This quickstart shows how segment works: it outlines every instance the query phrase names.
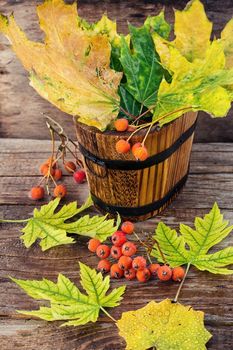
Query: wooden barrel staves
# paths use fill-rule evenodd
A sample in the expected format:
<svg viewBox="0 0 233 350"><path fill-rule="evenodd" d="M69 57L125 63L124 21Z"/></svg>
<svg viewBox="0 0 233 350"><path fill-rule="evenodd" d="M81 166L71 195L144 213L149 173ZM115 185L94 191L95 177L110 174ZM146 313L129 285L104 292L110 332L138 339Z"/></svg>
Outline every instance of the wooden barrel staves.
<svg viewBox="0 0 233 350"><path fill-rule="evenodd" d="M103 133L93 127L88 126L78 122L76 124L77 134L80 150L84 158L84 163L91 194L95 205L101 212L113 214L119 213L123 219L135 221L145 220L156 215L166 208L177 195L185 183L188 175L190 156L197 116L197 113L192 112L188 112L181 117L169 124L163 127L159 130L155 127L151 130L146 140L145 145L149 153L149 158L144 161L136 161L131 152L122 155L117 153L115 149L115 145L118 140L123 138L127 139L130 133L126 132L122 133L114 131L107 131ZM147 129L144 129L135 134L130 141L133 144L137 142L142 142Z"/></svg>

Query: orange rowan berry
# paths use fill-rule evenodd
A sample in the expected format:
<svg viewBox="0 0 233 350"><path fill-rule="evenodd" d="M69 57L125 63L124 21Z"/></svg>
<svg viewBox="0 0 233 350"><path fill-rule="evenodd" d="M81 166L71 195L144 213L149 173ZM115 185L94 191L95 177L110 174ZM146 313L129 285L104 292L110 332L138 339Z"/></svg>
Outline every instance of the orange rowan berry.
<svg viewBox="0 0 233 350"><path fill-rule="evenodd" d="M89 240L88 243L88 250L94 253L96 252L96 250L101 243L98 239L93 238Z"/></svg>
<svg viewBox="0 0 233 350"><path fill-rule="evenodd" d="M127 141L122 139L118 141L117 141L116 145L115 145L117 153L124 154L122 153L127 153L130 149L130 143Z"/></svg>
<svg viewBox="0 0 233 350"><path fill-rule="evenodd" d="M46 164L49 166L56 168L54 167L56 167L56 163L54 158L53 157L49 157L45 163Z"/></svg>
<svg viewBox="0 0 233 350"><path fill-rule="evenodd" d="M112 242L114 245L115 246L119 247L123 245L127 240L126 235L121 231L116 231L112 236L111 238Z"/></svg>
<svg viewBox="0 0 233 350"><path fill-rule="evenodd" d="M121 256L118 261L118 265L121 270L126 270L130 268L131 268L132 264L132 259L130 257L126 256Z"/></svg>
<svg viewBox="0 0 233 350"><path fill-rule="evenodd" d="M162 281L167 281L171 279L172 275L172 269L167 265L162 265L164 266L160 266L157 271L158 278Z"/></svg>
<svg viewBox="0 0 233 350"><path fill-rule="evenodd" d="M54 172L53 178L56 180L60 180L62 176L62 172L61 169L55 169Z"/></svg>
<svg viewBox="0 0 233 350"><path fill-rule="evenodd" d="M73 163L75 162L69 161L65 163L64 166L66 170L70 173L74 173L74 172L76 169L76 165Z"/></svg>
<svg viewBox="0 0 233 350"><path fill-rule="evenodd" d="M143 161L147 159L148 157L148 152L145 146L141 146L137 148L136 148L134 152L134 155L137 160Z"/></svg>
<svg viewBox="0 0 233 350"><path fill-rule="evenodd" d="M35 186L37 187L32 187L29 194L29 197L34 200L38 200L43 198L44 196L44 188L40 186Z"/></svg>
<svg viewBox="0 0 233 350"><path fill-rule="evenodd" d="M141 256L137 256L137 257L133 259L132 266L135 270L142 270L146 267L147 263L145 258Z"/></svg>
<svg viewBox="0 0 233 350"><path fill-rule="evenodd" d="M135 254L137 250L137 248L135 244L131 242L127 242L123 244L122 249L122 254L125 256L129 256L129 257Z"/></svg>
<svg viewBox="0 0 233 350"><path fill-rule="evenodd" d="M50 172L51 176L53 176L55 172L55 170L47 164L42 164L40 167L40 171L42 175L47 176L49 171L50 168Z"/></svg>
<svg viewBox="0 0 233 350"><path fill-rule="evenodd" d="M152 264L150 264L149 267L148 267L151 273L151 275L155 277L157 274L157 272L160 267L160 265L156 263Z"/></svg>
<svg viewBox="0 0 233 350"><path fill-rule="evenodd" d="M118 279L122 277L123 277L124 273L124 271L119 268L118 264L113 264L110 269L110 274L112 278L114 278Z"/></svg>
<svg viewBox="0 0 233 350"><path fill-rule="evenodd" d="M99 258L104 259L106 259L110 254L110 250L109 246L105 245L106 244L102 244L98 246L96 250L96 254Z"/></svg>
<svg viewBox="0 0 233 350"><path fill-rule="evenodd" d="M128 125L128 120L124 118L119 118L121 119L117 119L114 123L116 130L122 132L127 130L129 123Z"/></svg>
<svg viewBox="0 0 233 350"><path fill-rule="evenodd" d="M132 150L133 156L134 154L136 149L142 146L143 145L139 142L138 142L134 144L133 143Z"/></svg>
<svg viewBox="0 0 233 350"><path fill-rule="evenodd" d="M65 185L61 184L59 185L57 185L54 189L54 197L62 198L65 197L66 193L67 195L67 190Z"/></svg>
<svg viewBox="0 0 233 350"><path fill-rule="evenodd" d="M124 276L127 280L131 280L135 279L136 275L136 271L132 268L128 269L124 271Z"/></svg>
<svg viewBox="0 0 233 350"><path fill-rule="evenodd" d="M110 253L112 257L112 258L117 259L119 259L122 255L122 251L121 247L113 246L112 245Z"/></svg>
<svg viewBox="0 0 233 350"><path fill-rule="evenodd" d="M110 271L111 265L110 261L106 259L102 259L104 260L100 260L98 264L97 269L103 273L106 273Z"/></svg>
<svg viewBox="0 0 233 350"><path fill-rule="evenodd" d="M178 282L182 281L183 277L184 279L185 271L183 267L175 267L174 269L173 267L172 274L172 279L175 281L180 281Z"/></svg>
<svg viewBox="0 0 233 350"><path fill-rule="evenodd" d="M137 280L140 282L145 282L149 280L151 275L150 270L147 268L142 269L144 270L138 270L136 273Z"/></svg>
<svg viewBox="0 0 233 350"><path fill-rule="evenodd" d="M133 223L129 221L125 221L121 226L121 230L126 234L132 234L134 231L134 225Z"/></svg>

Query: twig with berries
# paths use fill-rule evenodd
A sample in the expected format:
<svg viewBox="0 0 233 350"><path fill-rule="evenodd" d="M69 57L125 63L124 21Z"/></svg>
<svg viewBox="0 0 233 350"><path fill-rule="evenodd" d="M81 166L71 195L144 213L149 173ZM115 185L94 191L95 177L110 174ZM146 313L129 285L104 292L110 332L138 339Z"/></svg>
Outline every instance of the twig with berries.
<svg viewBox="0 0 233 350"><path fill-rule="evenodd" d="M83 169L83 164L81 160L78 156L78 145L70 138L66 134L63 129L61 125L50 117L51 116L46 115L46 124L49 130L52 144L51 155L40 167L40 172L43 176L38 185L32 188L29 195L31 199L36 200L42 199L45 194L45 187L49 196L50 194L50 187L52 182L54 187L53 192L54 197L63 198L67 193L67 189L65 185L61 183L56 182L61 180L63 173L62 169L60 167L59 163L62 163L63 168L70 174L72 174L75 182L80 184L86 181L86 175ZM55 151L55 135L60 139L60 144ZM74 158L74 161L65 161L68 153Z"/></svg>

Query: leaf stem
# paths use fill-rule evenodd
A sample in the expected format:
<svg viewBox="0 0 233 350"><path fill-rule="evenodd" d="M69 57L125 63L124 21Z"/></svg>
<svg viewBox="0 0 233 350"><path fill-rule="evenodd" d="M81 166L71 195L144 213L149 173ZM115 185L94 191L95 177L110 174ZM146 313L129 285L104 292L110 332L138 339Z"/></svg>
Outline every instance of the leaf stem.
<svg viewBox="0 0 233 350"><path fill-rule="evenodd" d="M14 220L10 219L9 220L5 219L7 220L1 219L0 218L0 223L16 223L27 222L31 219L29 218L27 219Z"/></svg>
<svg viewBox="0 0 233 350"><path fill-rule="evenodd" d="M100 308L115 324L117 321L117 320L110 315L101 305Z"/></svg>
<svg viewBox="0 0 233 350"><path fill-rule="evenodd" d="M188 263L187 266L185 274L183 279L180 284L175 297L173 301L175 303L178 301L179 295L184 284L186 278L190 268L190 265L192 264Z"/></svg>

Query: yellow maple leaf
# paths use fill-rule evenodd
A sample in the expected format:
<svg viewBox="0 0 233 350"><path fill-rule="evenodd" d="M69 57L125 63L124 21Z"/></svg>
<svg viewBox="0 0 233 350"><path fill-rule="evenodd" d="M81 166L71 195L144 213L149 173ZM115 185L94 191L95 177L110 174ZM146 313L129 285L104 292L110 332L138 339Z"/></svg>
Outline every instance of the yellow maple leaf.
<svg viewBox="0 0 233 350"><path fill-rule="evenodd" d="M76 4L70 5L65 4L63 0L48 0L37 7L37 11L40 22L41 29L45 32L45 43L39 43L28 40L25 34L19 27L15 21L13 15L8 18L2 15L0 17L0 32L4 33L10 41L13 49L24 66L30 73L31 84L41 96L45 98L62 110L67 113L79 117L80 121L103 130L115 119L119 111L119 96L117 92L120 81L122 77L122 73L116 72L110 68L110 63L111 47L108 36L84 28L77 14Z"/></svg>
<svg viewBox="0 0 233 350"><path fill-rule="evenodd" d="M226 25L221 34L221 41L223 45L224 50L226 57L226 67L228 68L232 68L233 66L233 17Z"/></svg>
<svg viewBox="0 0 233 350"><path fill-rule="evenodd" d="M204 7L202 3L198 0L193 0L188 3L186 7L183 11L175 10L175 19L174 30L176 37L174 41L175 47L190 61L192 61L196 58L204 58L206 50L210 44L210 37L212 29L212 23L208 19L205 13Z"/></svg>
<svg viewBox="0 0 233 350"><path fill-rule="evenodd" d="M144 307L135 311L124 312L121 319L117 323L120 332L119 333L126 341L127 345L126 350L145 350L154 347L158 350L166 350L170 349L175 350L202 350L207 349L205 345L211 337L211 334L204 328L204 313L200 311L195 311L189 306L185 306L178 303L173 303L168 298L159 303L152 301L150 302Z"/></svg>

